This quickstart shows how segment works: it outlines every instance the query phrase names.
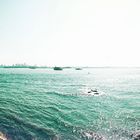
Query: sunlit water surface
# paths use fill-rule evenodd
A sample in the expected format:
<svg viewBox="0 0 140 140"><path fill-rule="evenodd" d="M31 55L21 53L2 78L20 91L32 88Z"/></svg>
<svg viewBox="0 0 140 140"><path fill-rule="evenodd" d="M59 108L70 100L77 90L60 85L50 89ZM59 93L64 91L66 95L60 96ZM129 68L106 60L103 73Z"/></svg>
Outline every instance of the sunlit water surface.
<svg viewBox="0 0 140 140"><path fill-rule="evenodd" d="M140 69L132 68L95 68L93 69L82 69L84 70L65 69L62 71L56 71L49 69L0 69L0 131L6 135L11 140L82 140L95 139L90 137L90 132L93 132L103 137L108 140L129 140L132 132L140 129ZM101 93L97 96L95 96L86 92L90 89L96 89Z"/></svg>

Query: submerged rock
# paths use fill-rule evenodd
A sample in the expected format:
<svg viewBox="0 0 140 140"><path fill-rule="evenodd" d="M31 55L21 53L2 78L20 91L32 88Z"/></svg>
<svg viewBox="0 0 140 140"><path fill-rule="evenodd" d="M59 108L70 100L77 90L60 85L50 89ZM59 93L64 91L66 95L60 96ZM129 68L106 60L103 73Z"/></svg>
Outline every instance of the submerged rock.
<svg viewBox="0 0 140 140"><path fill-rule="evenodd" d="M140 140L140 130L139 130L135 132L130 136L134 139L132 140Z"/></svg>
<svg viewBox="0 0 140 140"><path fill-rule="evenodd" d="M8 140L5 135L1 132L0 133L0 140Z"/></svg>

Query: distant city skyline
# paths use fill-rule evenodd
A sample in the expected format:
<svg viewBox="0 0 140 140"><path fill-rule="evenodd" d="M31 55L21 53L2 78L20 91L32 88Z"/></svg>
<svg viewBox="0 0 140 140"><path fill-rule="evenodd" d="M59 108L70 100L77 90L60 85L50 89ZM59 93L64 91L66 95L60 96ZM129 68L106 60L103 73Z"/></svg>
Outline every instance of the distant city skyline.
<svg viewBox="0 0 140 140"><path fill-rule="evenodd" d="M140 48L140 17L140 0L68 0L26 0L22 1L16 0L11 1L9 0L0 1L0 64L12 65L13 64L21 64L25 63L29 65L61 66L87 66L91 67L114 66L119 66L140 67L140 54L139 56Z"/></svg>

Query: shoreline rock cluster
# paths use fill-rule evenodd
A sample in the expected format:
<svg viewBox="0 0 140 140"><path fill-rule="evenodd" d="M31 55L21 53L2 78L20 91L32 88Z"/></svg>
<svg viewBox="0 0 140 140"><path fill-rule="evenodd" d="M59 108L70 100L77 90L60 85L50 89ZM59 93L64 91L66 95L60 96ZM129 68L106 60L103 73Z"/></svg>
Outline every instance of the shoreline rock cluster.
<svg viewBox="0 0 140 140"><path fill-rule="evenodd" d="M0 140L8 140L5 135L1 132L0 133Z"/></svg>
<svg viewBox="0 0 140 140"><path fill-rule="evenodd" d="M134 140L140 140L140 130L138 130L131 135L131 136L133 139Z"/></svg>

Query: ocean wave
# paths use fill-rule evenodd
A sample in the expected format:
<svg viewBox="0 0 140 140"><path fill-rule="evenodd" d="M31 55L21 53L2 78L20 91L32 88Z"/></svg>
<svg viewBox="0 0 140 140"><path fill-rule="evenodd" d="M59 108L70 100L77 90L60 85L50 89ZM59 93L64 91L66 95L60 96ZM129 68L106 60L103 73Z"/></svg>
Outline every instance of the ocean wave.
<svg viewBox="0 0 140 140"><path fill-rule="evenodd" d="M58 140L58 138L57 134L48 128L42 127L44 126L39 126L33 123L23 119L20 117L11 113L6 112L3 116L3 118L0 123L0 131L4 131L8 138L12 140L31 140L35 138L41 139L42 140L42 139L46 140L44 139L52 140L57 138ZM41 138L40 137L41 135Z"/></svg>
<svg viewBox="0 0 140 140"><path fill-rule="evenodd" d="M46 92L47 95L58 97L64 98L68 98L69 100L75 98L77 98L77 96L74 96L77 94L71 94L67 93L63 94L65 93L53 92Z"/></svg>

